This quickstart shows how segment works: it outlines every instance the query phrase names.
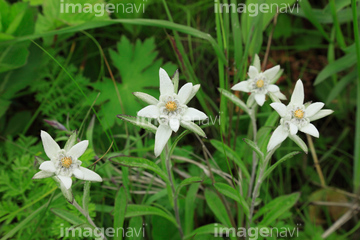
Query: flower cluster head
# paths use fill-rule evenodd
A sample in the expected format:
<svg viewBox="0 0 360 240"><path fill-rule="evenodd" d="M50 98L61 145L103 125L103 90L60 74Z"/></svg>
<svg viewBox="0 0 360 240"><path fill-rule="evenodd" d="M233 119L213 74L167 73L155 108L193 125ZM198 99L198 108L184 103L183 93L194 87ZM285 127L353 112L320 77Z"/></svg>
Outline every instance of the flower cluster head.
<svg viewBox="0 0 360 240"><path fill-rule="evenodd" d="M96 173L88 169L81 166L82 162L78 158L84 153L88 146L88 141L86 140L80 142L74 145L72 144L66 144L65 149L60 149L59 145L55 142L53 138L45 131L41 131L41 137L44 148L46 154L50 160L42 163L38 169L42 170L34 175L33 179L37 179L51 177L57 177L65 187L66 189L70 189L72 184L72 179L70 178L74 175L77 179L92 181L101 182L102 178Z"/></svg>
<svg viewBox="0 0 360 240"><path fill-rule="evenodd" d="M233 90L247 92L251 94L249 98L254 98L257 104L261 106L263 105L265 101L266 95L269 95L273 99L279 103L279 99L286 100L286 96L280 92L279 87L274 84L277 79L276 77L280 70L280 66L278 65L271 68L263 72L261 71L260 62L258 55L255 55L254 65L249 66L248 76L251 78L245 81L242 81L234 85L231 89Z"/></svg>
<svg viewBox="0 0 360 240"><path fill-rule="evenodd" d="M172 131L177 132L180 126L190 129L195 125L191 121L200 120L204 120L208 118L206 114L194 108L188 107L187 104L195 95L200 88L199 84L193 86L193 83L188 83L181 87L181 89L176 94L174 84L164 69L160 68L159 72L160 84L160 95L159 100L145 93L136 92L133 94L151 105L140 110L137 114L139 117L143 117L155 119L160 123L156 131L155 140L155 146L154 150L155 156L159 156L169 139L172 133Z"/></svg>
<svg viewBox="0 0 360 240"><path fill-rule="evenodd" d="M296 84L289 104L287 106L282 103L276 102L270 104L271 107L275 109L280 116L281 117L280 124L275 130L271 137L266 150L270 151L285 140L288 136L295 141L296 135L298 131L300 131L315 137L319 138L319 133L317 129L311 122L312 121L322 118L331 114L334 111L326 109L320 110L324 107L324 103L320 102L309 104L304 104L304 87L302 81L299 79Z"/></svg>

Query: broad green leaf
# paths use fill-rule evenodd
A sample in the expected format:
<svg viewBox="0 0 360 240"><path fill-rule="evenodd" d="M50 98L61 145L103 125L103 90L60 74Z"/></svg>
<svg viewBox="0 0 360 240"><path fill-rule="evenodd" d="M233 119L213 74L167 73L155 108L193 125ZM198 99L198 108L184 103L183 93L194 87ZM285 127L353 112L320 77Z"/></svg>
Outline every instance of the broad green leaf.
<svg viewBox="0 0 360 240"><path fill-rule="evenodd" d="M276 198L261 208L259 210L254 216L253 219L254 220L264 215L263 219L262 220L259 224L259 225L266 226L270 226L274 221L280 217L291 208L293 207L298 200L301 194L297 193L293 193L293 194L281 196L277 198Z"/></svg>
<svg viewBox="0 0 360 240"><path fill-rule="evenodd" d="M126 210L127 208L127 200L126 193L124 187L121 187L118 192L115 199L114 212L113 211L114 219L114 229L122 229L124 223ZM121 240L124 232L120 231L120 234L116 234L114 238L114 239L119 240Z"/></svg>
<svg viewBox="0 0 360 240"><path fill-rule="evenodd" d="M184 236L184 239L193 239L195 236L209 234L213 235L218 233L219 235L220 233L219 229L227 229L229 228L224 225L219 223L214 223L206 225L200 227L196 229L190 233ZM236 237L232 236L232 234L229 235L230 239L237 239Z"/></svg>
<svg viewBox="0 0 360 240"><path fill-rule="evenodd" d="M222 223L226 226L231 227L231 222L228 215L225 207L222 202L219 198L217 194L212 191L208 189L206 189L205 192L205 198L207 203L209 207L212 211L216 217Z"/></svg>
<svg viewBox="0 0 360 240"><path fill-rule="evenodd" d="M185 200L185 219L183 228L184 232L185 235L189 233L193 230L194 226L194 217L196 204L195 203L196 199L196 195L200 186L200 183L195 183L189 187Z"/></svg>
<svg viewBox="0 0 360 240"><path fill-rule="evenodd" d="M279 160L270 167L267 169L262 178L261 181L264 181L267 177L278 165L287 160L300 153L300 152L295 151L297 152L292 152L286 155Z"/></svg>
<svg viewBox="0 0 360 240"><path fill-rule="evenodd" d="M0 46L0 73L3 72L12 70L20 67L26 64L27 59L29 54L28 48L28 44L14 44L16 45L11 45L6 47L4 46Z"/></svg>
<svg viewBox="0 0 360 240"><path fill-rule="evenodd" d="M121 78L121 84L118 84L118 90L123 104L124 110L123 114L131 115L135 115L144 105L133 96L132 92L143 92L155 97L159 96L159 71L160 67L164 68L167 72L169 76L172 76L176 69L176 66L169 62L165 63L162 59L158 57L158 53L156 50L155 38L149 38L142 41L138 39L135 43L133 43L123 35L117 44L115 50L109 50L111 60L118 71ZM116 95L108 96L109 101L114 101L120 111L118 99ZM100 89L102 87L98 85L96 87ZM133 104L125 104L130 102Z"/></svg>
<svg viewBox="0 0 360 240"><path fill-rule="evenodd" d="M146 159L134 157L122 156L117 156L110 159L108 159L114 163L124 166L131 167L141 168L153 171L154 172L160 176L167 184L169 184L169 180L166 174L162 171L160 167L159 167L154 163Z"/></svg>
<svg viewBox="0 0 360 240"><path fill-rule="evenodd" d="M217 140L213 139L209 141L218 151L224 154L226 153L226 156L235 162L240 168L244 174L246 178L250 179L250 175L244 163L235 151L225 144Z"/></svg>
<svg viewBox="0 0 360 240"><path fill-rule="evenodd" d="M316 85L322 82L328 78L332 75L345 70L349 68L355 64L357 60L355 52L351 52L329 64L319 73L314 83L314 85Z"/></svg>
<svg viewBox="0 0 360 240"><path fill-rule="evenodd" d="M187 185L193 184L194 183L198 183L203 181L203 179L199 177L191 177L186 179L185 179L177 186L176 190L176 194L177 196L180 192L181 188Z"/></svg>
<svg viewBox="0 0 360 240"><path fill-rule="evenodd" d="M86 223L76 215L73 213L63 209L54 209L54 208L50 210L57 216L68 222L73 225L80 225Z"/></svg>
<svg viewBox="0 0 360 240"><path fill-rule="evenodd" d="M228 185L223 183L215 183L214 186L219 192L228 197L238 202L243 208L243 210L246 216L248 217L249 215L249 207L243 196L239 195L241 194L235 190L235 189Z"/></svg>
<svg viewBox="0 0 360 240"><path fill-rule="evenodd" d="M150 131L154 133L156 133L157 127L150 123L150 121L149 121L144 118L136 117L125 115L119 114L121 115L117 115L117 117L123 120L131 123L135 125Z"/></svg>
<svg viewBox="0 0 360 240"><path fill-rule="evenodd" d="M144 224L143 226L143 221L142 217L138 216L139 217L132 217L129 222L129 229L134 229L134 232L135 234L131 234L134 236L130 236L125 239L138 240L144 239L145 233ZM140 232L141 234L137 234L136 235L135 231L138 233Z"/></svg>
<svg viewBox="0 0 360 240"><path fill-rule="evenodd" d="M244 138L243 140L249 145L247 146L250 146L259 158L262 163L264 160L264 155L263 153L259 148L256 143L255 143L249 139Z"/></svg>
<svg viewBox="0 0 360 240"><path fill-rule="evenodd" d="M201 127L200 127L196 124L190 121L182 121L180 122L181 126L194 133L202 137L206 138L206 135L204 131L203 131Z"/></svg>
<svg viewBox="0 0 360 240"><path fill-rule="evenodd" d="M245 103L237 97L237 96L230 92L224 89L218 88L219 92L227 98L237 106L239 107L247 113L249 113L249 110Z"/></svg>
<svg viewBox="0 0 360 240"><path fill-rule="evenodd" d="M151 215L155 215L163 217L167 219L172 222L175 226L177 226L176 219L171 215L170 215L161 209L156 207L149 206L143 205L139 205L131 204L127 206L126 214L125 216L126 218L138 216Z"/></svg>
<svg viewBox="0 0 360 240"><path fill-rule="evenodd" d="M289 138L293 141L307 154L308 152L308 148L305 142L297 135L291 135L290 133Z"/></svg>

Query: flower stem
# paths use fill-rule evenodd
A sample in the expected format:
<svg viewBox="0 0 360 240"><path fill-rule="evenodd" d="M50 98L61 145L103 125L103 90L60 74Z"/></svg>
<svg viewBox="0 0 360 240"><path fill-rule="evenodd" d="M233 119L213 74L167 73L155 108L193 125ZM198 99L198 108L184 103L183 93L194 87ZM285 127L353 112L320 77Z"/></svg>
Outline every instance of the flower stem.
<svg viewBox="0 0 360 240"><path fill-rule="evenodd" d="M92 220L90 216L89 217L89 213L82 208L76 201L75 198L72 204L77 210L85 216L88 221L93 227L97 229L98 228ZM107 240L107 239L100 230L100 234L99 232L101 238L105 240Z"/></svg>
<svg viewBox="0 0 360 240"><path fill-rule="evenodd" d="M248 190L247 199L250 198L251 194L251 193L255 179L255 175L257 164L257 159L255 151L253 151L252 169L251 176L251 177ZM253 130L253 140L256 144L257 131L256 116L256 109L254 106L253 109L250 114L250 117Z"/></svg>
<svg viewBox="0 0 360 240"><path fill-rule="evenodd" d="M251 225L252 219L254 211L256 199L258 197L259 193L260 187L264 179L263 178L264 173L269 162L272 156L275 151L279 146L277 146L267 154L265 159L264 162L261 162L259 174L257 177L257 180L255 185L254 190L252 194L252 198L250 210L248 226L249 228Z"/></svg>
<svg viewBox="0 0 360 240"><path fill-rule="evenodd" d="M309 145L310 150L313 158L315 167L319 176L319 177L321 184L322 187L325 187L326 185L324 178L323 173L321 169L320 164L318 160L312 139L310 135L308 134L306 134Z"/></svg>
<svg viewBox="0 0 360 240"><path fill-rule="evenodd" d="M177 196L173 180L171 169L171 156L169 156L168 145L166 145L167 152L166 161L166 168L167 172L171 187L173 197L174 205L174 210L179 233L180 233L181 239L183 239L183 231L181 225L180 217L179 212L177 200Z"/></svg>

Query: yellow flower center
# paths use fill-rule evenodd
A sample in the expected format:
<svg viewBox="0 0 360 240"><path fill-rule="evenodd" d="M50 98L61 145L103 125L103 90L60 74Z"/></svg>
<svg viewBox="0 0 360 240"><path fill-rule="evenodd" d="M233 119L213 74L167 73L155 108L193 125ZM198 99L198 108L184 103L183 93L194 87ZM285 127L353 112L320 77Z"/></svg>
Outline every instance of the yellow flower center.
<svg viewBox="0 0 360 240"><path fill-rule="evenodd" d="M71 157L65 157L61 159L62 165L64 167L69 168L71 166L72 162L72 161Z"/></svg>
<svg viewBox="0 0 360 240"><path fill-rule="evenodd" d="M299 119L302 119L304 116L304 111L300 109L299 109L294 112L294 116Z"/></svg>
<svg viewBox="0 0 360 240"><path fill-rule="evenodd" d="M256 82L256 85L258 88L262 88L264 85L264 81L261 79L260 79Z"/></svg>
<svg viewBox="0 0 360 240"><path fill-rule="evenodd" d="M168 101L165 106L168 111L172 112L176 110L177 108L177 104L173 101Z"/></svg>

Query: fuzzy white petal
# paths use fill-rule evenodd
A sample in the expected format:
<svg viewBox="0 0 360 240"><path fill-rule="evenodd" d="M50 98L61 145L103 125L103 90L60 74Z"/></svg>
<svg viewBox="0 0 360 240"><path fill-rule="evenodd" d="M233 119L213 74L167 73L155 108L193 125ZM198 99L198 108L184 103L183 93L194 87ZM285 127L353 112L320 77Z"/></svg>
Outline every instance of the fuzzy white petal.
<svg viewBox="0 0 360 240"><path fill-rule="evenodd" d="M250 92L249 87L249 85L248 81L242 81L234 85L231 89L237 91L239 91Z"/></svg>
<svg viewBox="0 0 360 240"><path fill-rule="evenodd" d="M272 84L268 86L267 89L268 91L273 93L278 92L280 91L279 87L276 85Z"/></svg>
<svg viewBox="0 0 360 240"><path fill-rule="evenodd" d="M158 118L160 115L160 111L158 107L154 105L151 105L147 106L141 109L137 114L137 115L141 117L152 118Z"/></svg>
<svg viewBox="0 0 360 240"><path fill-rule="evenodd" d="M256 101L258 105L262 106L264 104L265 100L265 94L256 94L255 92L255 101Z"/></svg>
<svg viewBox="0 0 360 240"><path fill-rule="evenodd" d="M262 71L261 70L260 58L259 57L256 53L255 55L253 65L253 66L257 68L258 72Z"/></svg>
<svg viewBox="0 0 360 240"><path fill-rule="evenodd" d="M76 171L73 172L76 178L83 180L94 181L98 182L102 182L102 178L98 174L91 170L80 166L79 169L75 169L79 171L74 172Z"/></svg>
<svg viewBox="0 0 360 240"><path fill-rule="evenodd" d="M317 138L319 137L319 133L317 129L313 124L310 123L304 126L299 129L301 131Z"/></svg>
<svg viewBox="0 0 360 240"><path fill-rule="evenodd" d="M277 65L269 69L267 69L264 73L264 74L270 82L274 77L275 77L280 69L280 67L281 66Z"/></svg>
<svg viewBox="0 0 360 240"><path fill-rule="evenodd" d="M184 103L185 104L187 104L196 94L200 88L200 84L197 84L193 86L192 89L190 96L188 98Z"/></svg>
<svg viewBox="0 0 360 240"><path fill-rule="evenodd" d="M317 113L323 108L325 104L321 102L315 102L317 103L313 103L305 109L306 117L308 118L313 116Z"/></svg>
<svg viewBox="0 0 360 240"><path fill-rule="evenodd" d="M284 117L286 113L287 109L285 105L283 103L277 102L273 102L275 103L271 103L270 106L281 116L279 117Z"/></svg>
<svg viewBox="0 0 360 240"><path fill-rule="evenodd" d="M59 175L56 176L61 180L61 181L64 185L66 189L70 189L72 184L72 180L71 177Z"/></svg>
<svg viewBox="0 0 360 240"><path fill-rule="evenodd" d="M32 180L33 179L39 179L51 177L55 174L52 172L45 171L41 171L37 173L33 176Z"/></svg>
<svg viewBox="0 0 360 240"><path fill-rule="evenodd" d="M158 157L161 153L166 144L171 136L172 130L169 126L165 124L161 124L158 128L155 135L155 145L154 152L156 157Z"/></svg>
<svg viewBox="0 0 360 240"><path fill-rule="evenodd" d="M208 118L206 114L194 108L188 108L185 112L182 117L182 120L188 121L203 120L207 119Z"/></svg>
<svg viewBox="0 0 360 240"><path fill-rule="evenodd" d="M285 95L279 91L277 92L272 93L278 98L282 100L286 100L287 99Z"/></svg>
<svg viewBox="0 0 360 240"><path fill-rule="evenodd" d="M50 135L46 132L42 130L41 131L41 137L45 152L47 156L51 159L55 158L60 150L60 148L59 146Z"/></svg>
<svg viewBox="0 0 360 240"><path fill-rule="evenodd" d="M333 113L334 112L333 110L325 109L323 110L321 110L317 113L308 119L311 121L314 121L327 116Z"/></svg>
<svg viewBox="0 0 360 240"><path fill-rule="evenodd" d="M302 81L299 79L296 84L292 95L291 98L290 103L294 104L295 105L302 105L304 102L304 87Z"/></svg>
<svg viewBox="0 0 360 240"><path fill-rule="evenodd" d="M191 95L193 86L192 83L188 83L184 85L180 88L180 89L178 93L178 98L181 102L181 103L185 104L185 103L188 99L190 96Z"/></svg>
<svg viewBox="0 0 360 240"><path fill-rule="evenodd" d="M150 95L145 93L139 92L133 92L134 95L143 101L149 104L153 105L157 105L159 101L157 99Z"/></svg>
<svg viewBox="0 0 360 240"><path fill-rule="evenodd" d="M86 150L88 146L89 142L88 140L83 140L85 141L82 141L73 146L67 153L67 154L75 159L79 158Z"/></svg>
<svg viewBox="0 0 360 240"><path fill-rule="evenodd" d="M175 132L177 132L180 126L180 122L179 119L175 118L170 118L169 121L169 125L171 129Z"/></svg>
<svg viewBox="0 0 360 240"><path fill-rule="evenodd" d="M56 171L56 168L53 162L51 161L45 161L40 165L39 169L45 171L53 173Z"/></svg>
<svg viewBox="0 0 360 240"><path fill-rule="evenodd" d="M290 134L292 135L296 135L298 131L298 127L294 124L293 123L289 123Z"/></svg>
<svg viewBox="0 0 360 240"><path fill-rule="evenodd" d="M173 95L174 91L174 86L169 76L165 70L161 68L160 68L159 72L160 84L160 94L163 95Z"/></svg>
<svg viewBox="0 0 360 240"><path fill-rule="evenodd" d="M249 67L249 71L248 73L249 77L253 79L256 78L256 77L259 73L258 69L256 67L252 66Z"/></svg>
<svg viewBox="0 0 360 240"><path fill-rule="evenodd" d="M268 152L275 148L275 147L281 143L288 137L289 133L287 130L287 129L280 125L276 128L271 137L268 144L267 149Z"/></svg>

